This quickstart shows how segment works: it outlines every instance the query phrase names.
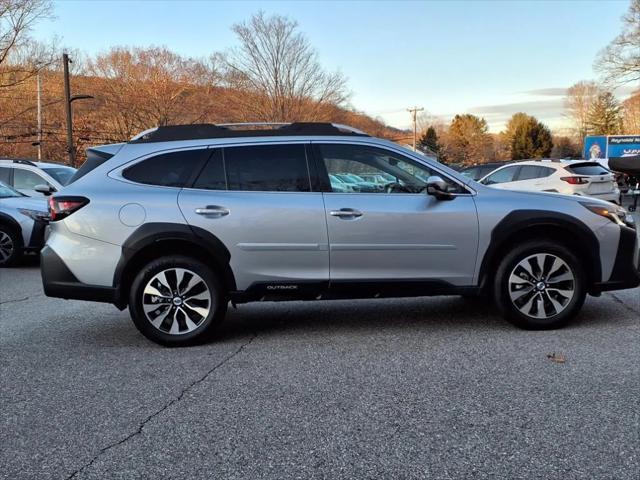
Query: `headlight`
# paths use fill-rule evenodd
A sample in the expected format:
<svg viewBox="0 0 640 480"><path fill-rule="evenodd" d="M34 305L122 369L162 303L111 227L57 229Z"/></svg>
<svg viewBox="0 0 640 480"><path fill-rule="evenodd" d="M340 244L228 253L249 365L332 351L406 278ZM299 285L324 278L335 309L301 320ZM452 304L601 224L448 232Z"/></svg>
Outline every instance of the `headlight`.
<svg viewBox="0 0 640 480"><path fill-rule="evenodd" d="M45 219L48 215L48 212L34 210L24 209L19 209L19 212L24 215L36 221L40 221Z"/></svg>
<svg viewBox="0 0 640 480"><path fill-rule="evenodd" d="M603 217L607 218L617 224L623 226L635 227L635 223L633 218L624 208L613 205L610 207L594 204L580 203L586 208L594 213Z"/></svg>

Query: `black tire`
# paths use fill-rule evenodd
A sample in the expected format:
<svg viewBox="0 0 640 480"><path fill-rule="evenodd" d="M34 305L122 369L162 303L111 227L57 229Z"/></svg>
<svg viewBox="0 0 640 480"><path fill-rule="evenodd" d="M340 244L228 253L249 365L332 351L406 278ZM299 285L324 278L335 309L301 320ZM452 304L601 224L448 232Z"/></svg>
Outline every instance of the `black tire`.
<svg viewBox="0 0 640 480"><path fill-rule="evenodd" d="M193 258L179 255L172 255L156 259L144 266L136 276L130 289L129 304L129 309L133 322L139 331L147 338L159 344L166 346L187 346L203 342L211 338L215 330L225 317L228 303L228 295L219 279L207 265ZM144 294L144 291L157 275L167 272L165 279L175 278L175 274L171 274L172 269L183 269L197 276L190 277L196 280L198 275L206 286L210 295L210 299L206 316L194 314L193 309L189 308L186 300L178 306L174 303L175 297L170 301L157 295ZM166 319L157 327L153 325L144 310L143 302L147 301L147 306L151 305L152 297L165 303L158 305L160 312L156 318L167 312ZM198 318L195 329L189 331L185 322L186 318L186 312ZM183 332L170 333L167 329L172 328L174 321L178 323L177 328L186 327ZM152 311L149 315L154 315L156 311ZM183 273L183 279L188 277ZM163 307L168 307L169 312ZM161 293L167 293L163 289Z"/></svg>
<svg viewBox="0 0 640 480"><path fill-rule="evenodd" d="M495 302L502 315L513 324L521 328L532 330L539 330L560 328L566 325L580 310L583 304L587 293L586 276L584 269L576 256L565 245L545 239L537 239L517 246L508 252L497 268L493 286L493 293ZM565 265L555 272L568 272L573 275L573 281L554 282L550 281L568 276L561 274L550 275L548 284L541 273L545 286L538 286L540 282L533 281L522 287L510 283L511 274L521 262L527 261L532 255L547 254L559 258ZM517 288L531 288L533 298L530 310L528 306L529 294L512 302L511 295L518 295ZM563 296L558 296L560 291L568 291L573 287L573 295L565 303L561 304L562 310L558 310L554 305L562 302ZM540 319L535 316L541 310L549 315ZM527 275L520 266L517 273ZM523 310L533 312L533 316L523 313ZM554 260L543 260L545 266ZM539 261L531 259L536 266ZM538 288L545 288L540 292ZM542 304L538 303L542 298ZM519 309L516 303L520 305Z"/></svg>
<svg viewBox="0 0 640 480"><path fill-rule="evenodd" d="M23 244L21 236L15 229L5 224L0 224L0 242L2 242L0 254L0 268L13 266L19 263L22 257L23 251ZM6 254L10 248L10 253Z"/></svg>

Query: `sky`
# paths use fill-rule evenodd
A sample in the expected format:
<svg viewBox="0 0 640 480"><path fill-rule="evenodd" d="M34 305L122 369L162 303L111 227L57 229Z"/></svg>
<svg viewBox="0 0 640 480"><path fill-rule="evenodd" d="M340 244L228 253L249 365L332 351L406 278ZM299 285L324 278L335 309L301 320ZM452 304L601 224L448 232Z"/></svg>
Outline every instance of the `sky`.
<svg viewBox="0 0 640 480"><path fill-rule="evenodd" d="M567 126L563 114L564 89L581 80L598 79L592 65L597 55L622 29L621 17L628 10L628 0L401 1L292 1L288 2L250 1L64 1L54 2L54 18L40 22L33 33L41 41L57 36L62 45L91 54L103 52L116 45L163 46L186 56L206 57L214 52L223 51L237 44L230 26L249 19L256 12L285 15L297 21L300 29L317 51L322 65L329 70L339 70L347 77L352 107L402 129L410 125L409 107L423 107L429 114L447 121L456 113L473 113L485 117L492 131L499 131L514 112L522 111L534 115L555 130ZM628 89L617 93L624 98Z"/></svg>

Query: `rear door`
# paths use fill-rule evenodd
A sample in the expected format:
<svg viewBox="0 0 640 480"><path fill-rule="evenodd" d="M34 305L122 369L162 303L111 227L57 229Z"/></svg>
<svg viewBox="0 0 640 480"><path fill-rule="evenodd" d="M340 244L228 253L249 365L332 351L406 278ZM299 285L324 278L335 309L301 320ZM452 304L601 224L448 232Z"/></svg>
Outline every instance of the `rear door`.
<svg viewBox="0 0 640 480"><path fill-rule="evenodd" d="M329 259L327 234L322 193L312 191L307 149L305 142L229 146L213 149L210 159L192 186L181 191L178 200L180 208L189 224L209 231L223 242L231 254L231 266L235 275L238 289L245 290L252 286L267 293L302 293L307 288L312 289L329 280Z"/></svg>
<svg viewBox="0 0 640 480"><path fill-rule="evenodd" d="M327 178L325 183L327 190L324 195L330 247L330 272L332 288L373 282L421 281L446 282L453 285L471 285L475 268L478 238L478 222L474 199L468 191L451 180L451 187L461 193L451 201L440 201L424 192L426 178L437 172L403 155L380 147L343 143L314 142L314 155L318 160L318 170L320 178L341 174L355 174L373 171L391 179L384 187L374 191L354 190L346 193L333 189Z"/></svg>

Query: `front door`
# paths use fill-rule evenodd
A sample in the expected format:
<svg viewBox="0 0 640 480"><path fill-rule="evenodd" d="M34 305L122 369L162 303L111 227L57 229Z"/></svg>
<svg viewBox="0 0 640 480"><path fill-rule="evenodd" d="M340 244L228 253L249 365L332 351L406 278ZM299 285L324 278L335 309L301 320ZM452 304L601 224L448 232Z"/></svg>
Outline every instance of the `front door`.
<svg viewBox="0 0 640 480"><path fill-rule="evenodd" d="M450 189L460 194L452 200L441 201L425 193L425 185L427 177L438 173L421 163L390 150L366 145L315 143L314 150L322 177L326 177L327 191L324 196L330 248L330 276L332 285L336 282L428 280L459 286L472 285L476 261L478 237L478 223L474 198L461 186L450 179ZM329 179L349 174L354 181L348 192L337 190Z"/></svg>

